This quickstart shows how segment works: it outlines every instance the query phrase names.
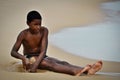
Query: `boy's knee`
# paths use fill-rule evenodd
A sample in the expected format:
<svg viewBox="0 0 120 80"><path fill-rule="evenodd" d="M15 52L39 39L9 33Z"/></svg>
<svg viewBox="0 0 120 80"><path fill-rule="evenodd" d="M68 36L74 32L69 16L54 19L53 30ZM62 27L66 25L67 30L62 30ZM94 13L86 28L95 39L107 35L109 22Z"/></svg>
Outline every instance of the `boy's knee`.
<svg viewBox="0 0 120 80"><path fill-rule="evenodd" d="M68 65L69 63L65 61L60 61L62 62L58 62L64 65Z"/></svg>

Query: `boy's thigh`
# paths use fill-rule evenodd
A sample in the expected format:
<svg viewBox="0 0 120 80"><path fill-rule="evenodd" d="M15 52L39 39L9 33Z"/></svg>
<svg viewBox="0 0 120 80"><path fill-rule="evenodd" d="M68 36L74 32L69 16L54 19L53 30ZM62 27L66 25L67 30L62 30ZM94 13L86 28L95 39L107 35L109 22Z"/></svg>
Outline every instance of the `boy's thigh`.
<svg viewBox="0 0 120 80"><path fill-rule="evenodd" d="M58 64L65 65L69 65L69 63L65 61L58 60L58 59L50 57L48 57L48 60L52 61Z"/></svg>

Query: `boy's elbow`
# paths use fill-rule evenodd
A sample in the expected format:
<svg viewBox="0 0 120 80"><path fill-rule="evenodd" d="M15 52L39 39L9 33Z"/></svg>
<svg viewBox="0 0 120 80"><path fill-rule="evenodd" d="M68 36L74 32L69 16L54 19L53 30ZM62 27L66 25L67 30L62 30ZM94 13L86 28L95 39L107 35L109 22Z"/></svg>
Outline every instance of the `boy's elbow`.
<svg viewBox="0 0 120 80"><path fill-rule="evenodd" d="M11 51L10 55L13 57L13 51Z"/></svg>
<svg viewBox="0 0 120 80"><path fill-rule="evenodd" d="M15 55L14 51L11 51L11 56L14 57L14 53Z"/></svg>

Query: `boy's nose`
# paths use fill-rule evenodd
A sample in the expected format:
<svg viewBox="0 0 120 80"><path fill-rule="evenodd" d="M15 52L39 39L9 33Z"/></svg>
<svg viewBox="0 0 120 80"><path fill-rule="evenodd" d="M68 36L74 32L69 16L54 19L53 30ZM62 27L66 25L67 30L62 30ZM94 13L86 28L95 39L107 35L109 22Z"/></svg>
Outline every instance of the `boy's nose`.
<svg viewBox="0 0 120 80"><path fill-rule="evenodd" d="M37 29L40 29L40 26L36 26Z"/></svg>

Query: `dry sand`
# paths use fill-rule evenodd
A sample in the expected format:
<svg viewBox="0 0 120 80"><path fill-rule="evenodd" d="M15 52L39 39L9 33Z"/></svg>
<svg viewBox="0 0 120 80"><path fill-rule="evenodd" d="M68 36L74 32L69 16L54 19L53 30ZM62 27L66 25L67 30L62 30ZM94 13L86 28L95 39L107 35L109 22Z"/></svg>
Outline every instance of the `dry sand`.
<svg viewBox="0 0 120 80"><path fill-rule="evenodd" d="M19 32L26 28L27 28L26 21L26 14L31 10L36 10L40 11L43 17L43 25L47 26L50 32L50 34L53 34L58 31L62 29L67 27L76 26L87 25L99 22L103 20L104 20L105 14L100 10L99 5L99 4L103 2L109 1L111 0L43 0L24 0L26 1L20 0L1 0L0 3L0 23L1 27L0 32L0 53L1 51L0 60L0 80L34 80L32 79L39 80L57 80L55 79L64 80L79 80L77 79L84 80L88 79L91 80L100 80L98 79L107 80L119 80L120 76L120 74L116 74L119 73L120 73L120 64L119 62L115 62L103 61L104 63L103 67L101 71L102 73L98 73L96 75L88 76L81 76L77 77L59 73L52 72L44 70L39 70L38 73L27 73L23 72L20 60L18 60L10 56L10 51L14 43ZM84 66L89 63L93 63L96 61L94 60L76 56L68 53L56 47L49 43L47 55L57 58L61 60L64 60L76 65ZM116 73L115 75L110 73L112 72ZM22 53L22 49L20 49L20 53ZM102 72L107 72L105 73Z"/></svg>

